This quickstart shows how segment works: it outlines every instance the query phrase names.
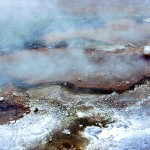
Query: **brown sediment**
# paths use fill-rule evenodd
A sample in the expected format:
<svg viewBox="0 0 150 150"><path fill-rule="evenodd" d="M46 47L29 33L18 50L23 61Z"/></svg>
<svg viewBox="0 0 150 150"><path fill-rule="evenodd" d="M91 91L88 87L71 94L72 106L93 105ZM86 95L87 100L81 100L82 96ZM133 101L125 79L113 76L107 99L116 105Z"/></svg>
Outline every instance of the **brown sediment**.
<svg viewBox="0 0 150 150"><path fill-rule="evenodd" d="M109 119L104 118L104 117L99 116L95 116L82 118L78 118L72 122L71 123L67 129L66 128L67 132L66 133L62 131L57 131L47 145L46 144L45 150L82 150L86 149L86 147L89 141L85 138L81 136L80 131L82 131L88 126L92 126L107 127L107 125L114 122ZM67 133L68 132L70 133Z"/></svg>
<svg viewBox="0 0 150 150"><path fill-rule="evenodd" d="M30 111L30 109L29 108L25 102L24 98L20 96L17 95L16 91L11 90L13 89L8 88L0 92L0 100L1 98L0 105L0 125L6 124L9 123L15 123L16 121L17 120L24 117L24 115L28 114Z"/></svg>
<svg viewBox="0 0 150 150"><path fill-rule="evenodd" d="M72 122L69 128L71 129L71 133L74 134L78 132L79 130L82 131L88 126L93 126L91 125L96 126L97 126L105 128L110 124L116 122L114 121L113 121L109 118L102 117L99 113L99 115L94 115L94 114L90 117L78 118Z"/></svg>
<svg viewBox="0 0 150 150"><path fill-rule="evenodd" d="M148 58L144 58L142 52L132 51L129 52L117 53L108 53L94 52L96 56L97 55L100 54L100 57L96 58L97 57L91 59L94 59L91 61L97 60L95 63L97 66L98 64L100 68L103 64L104 62L104 68L105 66L107 70L108 64L106 63L112 63L113 71L118 71L119 76L114 75L114 74L109 71L108 72L107 74L102 74L104 73L99 72L93 76L89 76L85 78L86 77L81 77L82 80L74 79L70 82L73 84L77 87L82 88L80 89L84 88L99 89L109 91L124 91L129 89L133 89L134 85L142 83L144 80L149 79L150 75L150 59ZM122 73L113 66L115 60L116 58L118 62L116 63L122 63L122 61L125 62L125 66L121 66L124 71L123 67L128 67L127 70L127 72ZM113 60L110 59L112 58ZM114 56L114 60L113 58ZM137 62L137 66L136 64Z"/></svg>
<svg viewBox="0 0 150 150"><path fill-rule="evenodd" d="M122 93L129 90L134 90L135 86L145 84L143 83L150 80L150 77L142 77L138 79L136 83L132 82L131 81L130 86L124 85L120 85L120 83L117 84L112 87L109 88L109 84L107 85L108 84L104 85L105 84L98 86L100 85L89 86L88 84L80 86L75 83L76 84L72 83L73 84L68 83L65 85L66 87L74 92L81 93L89 93L93 94L91 93L97 94L95 93L100 94L110 94L114 92L122 94L120 93Z"/></svg>
<svg viewBox="0 0 150 150"><path fill-rule="evenodd" d="M88 140L84 138L79 135L71 135L60 133L56 133L52 139L50 142L49 140L49 142L44 149L45 150L84 150L86 148L88 141Z"/></svg>

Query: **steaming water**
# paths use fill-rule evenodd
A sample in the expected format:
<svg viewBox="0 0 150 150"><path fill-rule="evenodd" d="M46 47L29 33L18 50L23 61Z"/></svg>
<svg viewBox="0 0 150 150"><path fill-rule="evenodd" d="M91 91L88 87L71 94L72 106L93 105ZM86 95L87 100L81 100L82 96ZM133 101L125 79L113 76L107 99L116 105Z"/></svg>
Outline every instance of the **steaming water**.
<svg viewBox="0 0 150 150"><path fill-rule="evenodd" d="M68 1L57 0L53 0L49 1L49 0L44 1L38 0L37 1L33 0L28 1L20 0L22 1L14 0L13 2L10 0L2 1L0 3L1 18L0 21L1 22L0 27L1 36L0 45L3 48L9 48L13 46L18 47L23 45L24 41L28 41L39 38L46 33L73 30L89 28L98 28L110 21L118 19L140 17L144 17L148 15L148 4L150 4L150 0L144 1L135 0L131 2L120 1L116 0L112 2L108 1L105 2L101 0L93 0L95 1L89 0L82 0L82 2L77 0L68 2ZM123 5L127 6L126 9L118 10L125 6ZM74 11L74 7L79 12Z"/></svg>
<svg viewBox="0 0 150 150"><path fill-rule="evenodd" d="M24 43L37 40L47 40L46 35L48 35L48 42L46 42L51 44L55 41L63 40L67 40L77 48L81 48L80 44L82 45L86 45L86 43L93 44L91 41L84 40L87 39L85 38L94 40L99 43L106 44L114 44L113 41L117 40L118 44L126 44L129 42L143 45L144 42L150 39L150 25L146 23L142 23L142 19L146 18L150 12L149 6L150 2L149 0L145 0L141 2L140 0L128 1L124 1L116 0L112 2L108 1L96 0L81 0L83 1L75 0L68 1L58 0L47 0L43 2L42 0L14 0L13 2L10 0L0 1L0 10L1 14L0 23L0 54L7 54L25 49ZM49 63L44 59L48 59L40 55L35 61L31 59L27 59L28 57L22 61L16 62L10 62L7 64L1 61L0 68L0 76L5 68L5 72L12 72L16 71L16 74L24 74L22 73L30 74L32 67L27 68L27 66L32 66L32 64L36 68L34 74L43 72L43 69L38 68L38 62L43 61L41 62ZM58 60L61 59L61 63L65 65L65 73L68 69L68 63L72 65L73 62L70 63L70 59L62 59L58 54ZM48 67L48 72L59 73L54 71L54 65L57 69L57 66L52 58L50 68L47 64L43 66ZM85 60L82 67L88 66L84 57L77 54L77 60ZM5 83L6 80L3 80L3 77L0 77L1 82ZM18 69L18 65L12 65L18 63L20 67ZM70 58L72 58L72 54L70 54ZM143 24L139 25L139 22ZM55 34L55 38L53 37Z"/></svg>
<svg viewBox="0 0 150 150"><path fill-rule="evenodd" d="M120 44L121 45L126 45L127 43L136 44L142 46L149 43L150 45L150 25L142 20L150 17L150 0L85 0L1 0L0 3L0 65L0 88L11 83L16 85L25 86L23 79L30 77L29 81L33 79L38 80L48 78L54 79L60 76L64 78L69 78L67 75L73 65L78 72L84 75L88 74L92 75L99 71L105 74L112 73L117 76L121 77L125 74L130 74L131 69L128 64L131 63L135 69L132 73L136 72L136 69L143 71L144 69L148 70L150 65L147 62L147 65L140 60L131 61L131 58L125 60L129 62L120 61L121 58L113 57L106 57L109 61L104 63L101 68L94 65L88 61L83 52L83 48L93 45L97 46L101 45L108 46ZM3 149L15 148L20 150L24 146L32 144L32 141L36 141L39 137L40 141L51 132L53 128L57 128L60 123L60 109L54 111L50 104L44 104L42 99L41 104L36 107L45 110L51 114L37 115L30 114L15 124L3 126L1 126L2 140ZM145 106L137 115L137 117L141 116L139 120L135 118L135 108L133 111L133 115L128 114L132 111L127 111L127 119L133 117L133 121L137 129L134 133L134 128L130 127L127 131L133 133L133 136L141 133L141 128L146 128L145 131L149 131L148 120L143 113L145 109ZM40 41L44 42L51 52L51 55L33 52L25 46L26 44L34 41ZM53 49L53 45L61 41L65 41L70 49L66 53L57 51L56 49ZM50 92L54 90L54 97L58 98L67 102L67 96L58 90L52 87L50 91L48 95L53 97ZM74 96L70 96L68 99L68 105L76 104L81 101L76 98L70 98ZM121 147L115 149L120 149L125 146L130 144L131 138L125 142L121 140ZM84 95L84 103L80 103L83 105L87 100L89 105L89 98L93 104L95 99ZM95 102L94 107L99 105L100 101L100 95L98 95L98 100ZM105 143L100 141L93 146L103 145ZM126 96L127 101L133 98L134 93L132 96ZM38 97L35 102L31 107L36 106ZM142 141L136 143L136 145L134 140L134 145L141 146L137 145ZM142 125L137 128L138 122ZM22 57L19 57L18 52L19 51ZM126 148L131 149L132 145ZM143 119L144 121L144 126L142 127ZM105 135L109 135L110 131L109 131ZM60 96L56 94L60 92ZM141 96L141 92L139 92L138 94ZM75 97L79 97L81 99L77 94ZM12 140L12 134L14 138Z"/></svg>

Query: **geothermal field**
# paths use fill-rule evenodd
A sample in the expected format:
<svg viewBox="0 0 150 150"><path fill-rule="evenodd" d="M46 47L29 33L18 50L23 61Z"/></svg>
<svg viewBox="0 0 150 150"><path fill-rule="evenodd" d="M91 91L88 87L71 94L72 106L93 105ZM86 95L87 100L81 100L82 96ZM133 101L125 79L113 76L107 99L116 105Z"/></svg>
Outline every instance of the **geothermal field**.
<svg viewBox="0 0 150 150"><path fill-rule="evenodd" d="M150 0L47 0L6 0L0 2L0 108L0 150L150 150Z"/></svg>

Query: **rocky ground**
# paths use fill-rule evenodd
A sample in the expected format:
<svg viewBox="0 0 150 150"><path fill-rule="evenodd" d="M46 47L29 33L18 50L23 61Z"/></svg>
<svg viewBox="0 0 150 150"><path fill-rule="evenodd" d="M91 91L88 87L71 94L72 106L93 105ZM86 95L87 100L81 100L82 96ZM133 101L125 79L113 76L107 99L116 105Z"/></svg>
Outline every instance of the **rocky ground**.
<svg viewBox="0 0 150 150"><path fill-rule="evenodd" d="M115 93L109 94L91 94L75 93L61 86L49 86L41 87L25 90L20 90L10 86L9 88L1 90L1 114L3 111L4 117L11 115L4 120L1 120L0 132L1 136L1 145L5 150L10 148L15 149L47 149L51 150L64 149L82 149L80 150L89 149L95 150L98 149L112 149L116 150L123 149L137 149L141 150L145 149L149 149L150 128L149 121L150 113L149 108L150 96L149 92L150 88L150 83L147 81L141 85L136 86L134 90L130 90L120 94ZM24 102L24 107L28 108L27 112L22 111L21 118L12 112L10 112L10 106L12 106L15 101L17 108L13 107L18 113L22 106L18 106L20 103L20 97ZM6 105L5 102L10 97L14 99L12 102Z"/></svg>
<svg viewBox="0 0 150 150"><path fill-rule="evenodd" d="M1 33L0 39L0 150L101 150L150 150L150 62L150 17L149 0L136 0L132 1L126 0L103 1L101 0L70 0L69 4L67 0L47 1L33 0L27 1L30 5L21 1L15 1L11 4L10 0L6 0L6 2L0 2L0 8L2 13L0 29Z"/></svg>

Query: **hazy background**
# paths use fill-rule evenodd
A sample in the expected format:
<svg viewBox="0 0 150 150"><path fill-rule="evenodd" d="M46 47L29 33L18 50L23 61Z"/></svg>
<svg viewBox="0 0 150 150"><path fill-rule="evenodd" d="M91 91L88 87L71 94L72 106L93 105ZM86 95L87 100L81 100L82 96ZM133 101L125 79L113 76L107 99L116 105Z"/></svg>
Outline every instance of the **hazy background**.
<svg viewBox="0 0 150 150"><path fill-rule="evenodd" d="M140 22L142 18L150 16L150 0L112 0L114 1L106 0L47 0L6 0L4 1L0 1L0 15L1 13L0 22L0 48L7 48L10 46L18 46L16 47L22 46L25 41L29 41L35 39L39 39L43 35L49 33L63 31L82 29L89 28L95 29L103 26L108 23L120 19L128 18L129 19L133 18Z"/></svg>
<svg viewBox="0 0 150 150"><path fill-rule="evenodd" d="M143 22L143 19L150 17L150 0L114 0L112 1L108 0L102 1L104 0L7 0L3 1L0 1L0 51L7 52L7 51L11 52L15 49L20 50L25 49L24 43L37 40L44 40L48 44L71 38L76 38L91 39L106 42L112 44L125 44L130 43L142 46L150 42L150 24ZM86 74L87 73L94 73L100 68L94 68L93 65L88 62L83 53L83 50L74 48L67 53L62 54L57 52L50 56L39 54L35 56L30 54L30 52L23 54L21 58L11 59L3 59L3 56L0 57L0 75L4 75L0 82L9 80L3 77L6 75L12 75L18 78L24 78L25 75L35 78L43 79L49 77L55 78L56 75L63 75L65 76L72 66L75 66L79 72ZM121 64L126 68L126 63L118 64L114 57L114 62L113 66L117 66L117 70L121 72L125 73L129 70L122 69ZM107 68L101 68L105 73L112 72L111 65Z"/></svg>

